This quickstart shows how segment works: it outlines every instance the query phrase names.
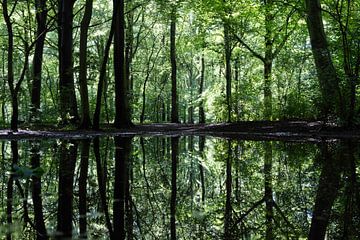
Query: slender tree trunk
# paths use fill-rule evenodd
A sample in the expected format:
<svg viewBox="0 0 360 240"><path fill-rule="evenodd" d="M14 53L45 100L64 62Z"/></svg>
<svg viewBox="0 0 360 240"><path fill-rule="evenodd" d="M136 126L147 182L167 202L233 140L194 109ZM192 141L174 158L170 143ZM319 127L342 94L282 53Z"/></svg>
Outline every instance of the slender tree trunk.
<svg viewBox="0 0 360 240"><path fill-rule="evenodd" d="M126 75L125 47L125 23L124 4L124 0L114 0L114 16L115 20L114 43L114 61L115 83L115 120L114 124L116 128L130 127L132 126L129 101L129 91Z"/></svg>
<svg viewBox="0 0 360 240"><path fill-rule="evenodd" d="M170 49L171 71L171 122L174 123L179 123L178 108L178 104L177 85L177 73L176 52L176 21L177 17L176 16L177 12L176 10L176 6L173 6L171 12L170 33Z"/></svg>
<svg viewBox="0 0 360 240"><path fill-rule="evenodd" d="M329 50L322 19L320 0L305 0L307 15L307 25L310 37L312 49L316 67L322 95L322 99L321 112L324 118L330 114L334 114L342 120L344 117L343 101L339 85L339 80Z"/></svg>
<svg viewBox="0 0 360 240"><path fill-rule="evenodd" d="M170 224L171 236L171 240L176 240L176 214L177 194L177 168L179 149L179 137L175 137L171 138L171 157L172 163L171 172L172 170L171 179L171 193L170 212Z"/></svg>
<svg viewBox="0 0 360 240"><path fill-rule="evenodd" d="M91 141L88 139L86 139L82 141L81 157L80 167L79 186L79 226L80 234L79 238L86 239L87 239L87 214L88 210L87 203L87 181L88 175L89 159L89 155L90 145Z"/></svg>
<svg viewBox="0 0 360 240"><path fill-rule="evenodd" d="M232 80L231 73L231 44L229 28L229 23L225 22L225 19L223 24L224 30L224 38L225 58L225 68L226 88L226 94L227 114L227 122L231 122L232 101L231 98L231 84Z"/></svg>
<svg viewBox="0 0 360 240"><path fill-rule="evenodd" d="M32 180L31 184L32 188L32 197L34 208L34 213L36 232L36 239L39 240L44 240L48 239L47 231L45 225L44 217L43 212L42 196L41 183L41 177L39 176L31 176ZM31 153L31 167L34 169L40 167L40 153L39 155L40 148L39 150L40 143L36 142L32 142Z"/></svg>
<svg viewBox="0 0 360 240"><path fill-rule="evenodd" d="M72 141L72 142L63 141L61 144L59 166L59 182L58 191L59 199L58 197L57 222L57 232L59 233L56 237L57 239L72 238L72 230L73 198L74 179L74 175L77 153L77 142Z"/></svg>
<svg viewBox="0 0 360 240"><path fill-rule="evenodd" d="M72 53L73 49L73 9L74 1L68 0L61 0L59 6L58 20L59 28L59 72L60 76L59 79L60 101L60 113L62 121L62 124L75 123L79 120L75 91L73 71L73 57Z"/></svg>
<svg viewBox="0 0 360 240"><path fill-rule="evenodd" d="M232 233L231 229L233 224L232 223L232 206L231 202L232 190L232 155L231 142L232 141L228 140L228 150L226 162L226 199L225 206L224 227L224 239L234 239L233 233Z"/></svg>
<svg viewBox="0 0 360 240"><path fill-rule="evenodd" d="M204 54L202 54L201 59L201 67L200 76L199 93L200 100L199 103L199 123L205 123L205 116L204 105L204 101L202 96L204 89L205 71L205 59Z"/></svg>
<svg viewBox="0 0 360 240"><path fill-rule="evenodd" d="M199 171L200 175L201 189L201 195L202 203L205 203L206 192L205 177L204 168L202 162L199 161ZM205 142L206 140L204 136L200 136L199 139L199 152L202 160L203 159L204 159L205 154L204 152L205 146Z"/></svg>
<svg viewBox="0 0 360 240"><path fill-rule="evenodd" d="M270 240L274 239L273 227L274 223L273 224L274 218L273 206L274 204L273 196L272 183L272 143L270 142L265 142L264 145L265 150L264 163L264 181L265 189L264 187L265 196L264 194L265 202L265 206L266 210L265 214L266 224L266 234L265 238L266 240Z"/></svg>
<svg viewBox="0 0 360 240"><path fill-rule="evenodd" d="M81 100L81 121L80 128L87 129L91 126L90 114L89 105L89 101L87 83L87 45L88 31L92 15L93 1L91 0L86 0L85 7L85 12L83 18L81 22L80 33L80 48L79 59L80 63L79 70L79 81Z"/></svg>
<svg viewBox="0 0 360 240"><path fill-rule="evenodd" d="M333 205L339 189L340 185L341 172L338 167L343 164L341 156L337 153L329 151L329 146L327 146L325 142L321 147L322 167L315 201L315 205L313 211L310 230L309 234L308 239L311 240L325 239L326 231L329 221L331 213L331 209Z"/></svg>
<svg viewBox="0 0 360 240"><path fill-rule="evenodd" d="M97 131L100 127L100 115L101 111L102 99L103 94L106 94L103 89L104 89L106 73L107 65L108 62L110 49L112 41L114 34L114 28L115 20L114 22L115 17L113 16L111 27L108 38L106 43L103 57L100 69L99 81L98 84L96 100L96 105L93 118L93 129Z"/></svg>
<svg viewBox="0 0 360 240"><path fill-rule="evenodd" d="M14 177L12 173L9 178L9 180L7 184L6 196L7 198L6 210L7 218L7 224L10 226L13 222L12 214L13 212L13 201L14 181ZM16 141L11 141L12 162L12 171L14 170L13 167L16 164L18 164L19 155L18 154L18 142ZM7 240L11 240L12 239L11 234L10 232L6 234L6 238Z"/></svg>
<svg viewBox="0 0 360 240"><path fill-rule="evenodd" d="M111 240L115 240L113 232L113 228L110 219L110 214L109 214L107 201L106 194L106 184L104 175L105 171L105 170L102 165L101 161L100 150L100 142L99 137L95 137L93 141L93 146L96 164L97 178L99 189L100 200L101 208L104 213L106 226L109 232L109 235Z"/></svg>
<svg viewBox="0 0 360 240"><path fill-rule="evenodd" d="M40 121L40 114L41 92L42 72L43 54L44 44L46 36L46 27L47 15L46 0L36 0L35 3L36 16L37 26L37 31L36 33L37 41L35 45L35 50L33 60L33 77L31 91L31 100L30 119L29 117L30 122L36 121Z"/></svg>
<svg viewBox="0 0 360 240"><path fill-rule="evenodd" d="M272 114L273 116L272 107L272 89L271 91L272 76L271 71L272 73L273 51L273 30L272 30L274 22L274 16L270 13L272 6L273 0L267 0L265 7L265 27L266 31L265 36L265 46L264 69L264 118L267 120L272 120Z"/></svg>
<svg viewBox="0 0 360 240"><path fill-rule="evenodd" d="M131 138L115 137L115 172L114 195L113 210L114 214L113 218L114 234L114 239L125 239L126 235L125 226L125 205L126 183L127 175L128 171L128 167L131 149Z"/></svg>

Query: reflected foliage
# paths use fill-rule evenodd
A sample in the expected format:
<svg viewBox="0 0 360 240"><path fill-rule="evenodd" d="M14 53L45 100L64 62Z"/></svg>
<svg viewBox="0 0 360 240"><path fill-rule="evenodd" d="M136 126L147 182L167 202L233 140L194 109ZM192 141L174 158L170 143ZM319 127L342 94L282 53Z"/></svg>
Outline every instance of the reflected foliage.
<svg viewBox="0 0 360 240"><path fill-rule="evenodd" d="M6 173L0 178L1 196L1 217L0 237L8 239L189 239L324 239L325 235L330 239L357 239L360 235L359 150L358 143L344 140L314 143L262 142L188 136L184 137L123 137L49 141L41 140L1 142L1 169Z"/></svg>

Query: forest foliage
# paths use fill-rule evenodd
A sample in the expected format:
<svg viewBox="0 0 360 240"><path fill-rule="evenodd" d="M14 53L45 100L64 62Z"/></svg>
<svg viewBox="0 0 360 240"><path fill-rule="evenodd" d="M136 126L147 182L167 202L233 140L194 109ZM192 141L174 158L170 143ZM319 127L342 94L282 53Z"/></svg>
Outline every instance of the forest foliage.
<svg viewBox="0 0 360 240"><path fill-rule="evenodd" d="M359 111L360 27L360 1L330 0L300 1L199 0L164 0L64 1L41 0L25 1L16 1L1 0L0 33L1 52L0 57L0 121L2 126L10 126L14 131L22 121L34 124L58 123L61 127L70 124L84 128L99 128L100 123L115 123L116 127L130 126L134 123L165 122L175 122L190 123L296 119L323 119L350 126L358 123Z"/></svg>

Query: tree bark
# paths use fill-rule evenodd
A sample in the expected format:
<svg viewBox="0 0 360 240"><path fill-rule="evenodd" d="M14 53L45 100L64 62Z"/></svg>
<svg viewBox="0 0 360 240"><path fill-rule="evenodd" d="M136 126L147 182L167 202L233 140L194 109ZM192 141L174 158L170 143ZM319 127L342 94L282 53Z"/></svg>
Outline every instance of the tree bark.
<svg viewBox="0 0 360 240"><path fill-rule="evenodd" d="M87 83L87 45L88 31L92 15L93 1L91 0L86 0L85 7L85 12L83 18L81 22L80 33L80 47L79 60L80 64L79 69L79 81L81 100L81 119L80 128L84 129L88 129L91 125L89 105L89 101Z"/></svg>
<svg viewBox="0 0 360 240"><path fill-rule="evenodd" d="M112 41L114 34L114 26L115 22L114 19L115 19L113 15L113 17L111 27L108 38L106 42L104 53L100 69L99 81L98 84L96 100L96 105L93 118L93 129L95 130L99 130L100 126L100 116L102 101L102 97L104 93L104 89L106 73L108 60L109 58L109 54Z"/></svg>
<svg viewBox="0 0 360 240"><path fill-rule="evenodd" d="M79 185L79 229L80 234L79 238L83 239L87 239L87 214L88 210L87 203L87 181L88 175L89 159L89 155L90 145L91 141L88 139L86 139L81 142L82 143L81 156L80 168Z"/></svg>
<svg viewBox="0 0 360 240"><path fill-rule="evenodd" d="M170 212L170 224L171 236L171 240L176 240L176 214L177 194L177 168L179 149L179 137L175 137L171 138L171 158L172 162L171 171L172 171L171 178L171 193Z"/></svg>
<svg viewBox="0 0 360 240"><path fill-rule="evenodd" d="M67 238L71 239L72 235L72 223L73 205L73 201L74 175L77 153L77 142L71 141L63 141L61 144L59 163L59 180L58 193L57 226L57 231L59 234L55 237L58 239L62 239Z"/></svg>
<svg viewBox="0 0 360 240"><path fill-rule="evenodd" d="M344 118L343 111L344 113L342 96L340 90L338 77L329 50L323 23L322 18L321 7L320 0L305 0L307 15L307 25L310 37L313 55L314 57L320 88L322 94L321 113L324 117L334 114L341 119Z"/></svg>
<svg viewBox="0 0 360 240"><path fill-rule="evenodd" d="M205 61L204 54L202 54L201 59L201 69L200 76L199 93L199 99L200 97L199 106L199 123L205 123L205 116L204 105L204 101L202 97L202 96L204 89L205 71Z"/></svg>
<svg viewBox="0 0 360 240"><path fill-rule="evenodd" d="M226 94L227 114L227 122L231 122L232 101L231 100L231 84L232 80L231 71L231 44L229 28L229 23L227 23L225 19L223 23L224 33L224 39L225 59L225 68L226 88Z"/></svg>
<svg viewBox="0 0 360 240"><path fill-rule="evenodd" d="M30 119L29 117L30 122L35 122L40 120L40 114L41 92L42 73L43 53L44 45L46 34L46 27L47 15L46 0L36 0L35 3L36 18L37 24L37 29L36 36L37 40L35 46L35 50L33 60L33 70L32 68L33 75L31 93L31 100Z"/></svg>
<svg viewBox="0 0 360 240"><path fill-rule="evenodd" d="M114 124L116 128L130 127L132 126L129 99L129 90L126 75L125 48L125 23L124 4L124 0L114 0L114 16L115 20L114 41L114 61L115 83L115 120Z"/></svg>
<svg viewBox="0 0 360 240"><path fill-rule="evenodd" d="M34 216L36 231L36 239L39 240L44 240L48 239L47 231L45 225L44 217L43 212L42 196L41 183L41 177L39 176L32 176L32 180L31 184L32 188L32 197L34 208ZM36 168L40 167L40 153L39 155L40 148L39 150L40 143L36 142L34 142L33 144L32 142L31 153L31 165L32 169L36 169Z"/></svg>
<svg viewBox="0 0 360 240"><path fill-rule="evenodd" d="M115 137L115 172L114 195L113 210L114 214L113 218L114 234L114 239L125 239L126 235L125 226L125 203L126 187L126 183L128 171L128 166L130 157L131 147L131 138Z"/></svg>
<svg viewBox="0 0 360 240"><path fill-rule="evenodd" d="M171 10L171 14L170 19L171 17L170 28L170 50L171 72L171 122L174 123L179 123L178 109L178 105L177 84L177 73L176 52L176 18L177 20L176 13L176 6L173 6Z"/></svg>
<svg viewBox="0 0 360 240"><path fill-rule="evenodd" d="M60 101L60 112L62 124L74 123L78 122L79 118L76 99L74 82L73 69L73 35L72 37L73 29L73 9L74 1L70 0L61 0L59 6L58 19L59 31L58 29L59 41L59 79Z"/></svg>

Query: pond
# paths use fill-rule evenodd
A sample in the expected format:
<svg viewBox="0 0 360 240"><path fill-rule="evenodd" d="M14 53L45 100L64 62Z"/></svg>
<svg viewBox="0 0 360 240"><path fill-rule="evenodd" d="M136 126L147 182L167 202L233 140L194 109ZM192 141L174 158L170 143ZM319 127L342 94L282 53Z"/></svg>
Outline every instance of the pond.
<svg viewBox="0 0 360 240"><path fill-rule="evenodd" d="M359 147L357 142L346 140L332 140L312 142L250 141L197 136L169 137L106 137L77 140L58 139L54 140L45 139L12 141L1 140L1 204L0 239L220 239L324 239L357 239L360 235Z"/></svg>

